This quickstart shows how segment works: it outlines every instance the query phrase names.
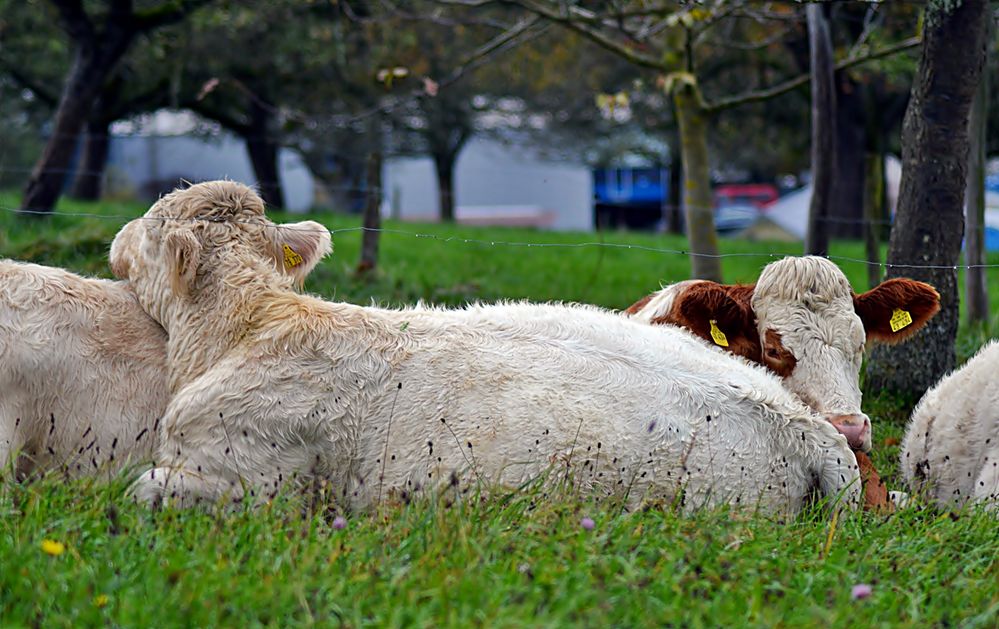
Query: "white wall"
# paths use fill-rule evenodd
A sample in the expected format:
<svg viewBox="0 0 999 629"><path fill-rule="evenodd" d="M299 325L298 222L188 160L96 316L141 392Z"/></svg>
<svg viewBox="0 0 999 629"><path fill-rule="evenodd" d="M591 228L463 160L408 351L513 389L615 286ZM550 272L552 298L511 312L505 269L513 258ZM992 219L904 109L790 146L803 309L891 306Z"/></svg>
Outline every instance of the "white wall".
<svg viewBox="0 0 999 629"><path fill-rule="evenodd" d="M146 182L183 178L193 182L225 178L253 185L256 181L243 141L228 133L223 133L216 137L204 138L193 136L117 136L113 139L109 166L115 171L115 177L124 177L126 184L137 190L143 187ZM282 149L279 154L279 167L286 207L292 211L306 211L313 205L314 181L302 158L292 150Z"/></svg>
<svg viewBox="0 0 999 629"><path fill-rule="evenodd" d="M551 218L547 226L559 230L591 230L593 226L592 173L586 165L544 161L531 151L483 139L472 139L458 157L455 172L456 211L458 219L496 215L522 216L549 214ZM400 218L414 220L434 220L438 213L438 194L433 164L431 158L394 158L386 161L383 176L386 195L386 215L398 210Z"/></svg>

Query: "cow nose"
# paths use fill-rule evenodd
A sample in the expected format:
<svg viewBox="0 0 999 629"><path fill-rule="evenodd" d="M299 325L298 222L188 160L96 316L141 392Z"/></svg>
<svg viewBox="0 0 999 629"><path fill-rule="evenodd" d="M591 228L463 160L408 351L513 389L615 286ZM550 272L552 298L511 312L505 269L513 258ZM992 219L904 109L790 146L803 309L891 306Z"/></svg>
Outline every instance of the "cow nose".
<svg viewBox="0 0 999 629"><path fill-rule="evenodd" d="M871 451L871 426L870 419L864 414L830 414L825 417L839 432L845 436L851 448L867 452Z"/></svg>

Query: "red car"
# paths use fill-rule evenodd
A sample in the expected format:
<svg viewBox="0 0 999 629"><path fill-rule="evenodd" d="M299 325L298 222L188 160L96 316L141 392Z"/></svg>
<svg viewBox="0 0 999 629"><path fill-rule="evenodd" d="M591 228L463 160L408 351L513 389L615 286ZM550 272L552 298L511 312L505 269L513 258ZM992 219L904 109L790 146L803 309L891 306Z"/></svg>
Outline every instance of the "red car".
<svg viewBox="0 0 999 629"><path fill-rule="evenodd" d="M779 196L777 186L770 184L726 184L715 187L715 207L737 206L751 205L763 210L776 201Z"/></svg>

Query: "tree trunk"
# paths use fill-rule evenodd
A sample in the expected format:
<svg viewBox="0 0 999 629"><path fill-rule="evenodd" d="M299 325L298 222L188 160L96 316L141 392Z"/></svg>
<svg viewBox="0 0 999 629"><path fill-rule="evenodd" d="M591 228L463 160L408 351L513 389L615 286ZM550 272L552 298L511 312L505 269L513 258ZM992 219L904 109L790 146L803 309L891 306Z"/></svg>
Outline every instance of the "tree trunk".
<svg viewBox="0 0 999 629"><path fill-rule="evenodd" d="M456 154L441 153L433 156L439 196L439 213L440 221L446 223L453 223L455 219L454 184L453 179L456 160Z"/></svg>
<svg viewBox="0 0 999 629"><path fill-rule="evenodd" d="M830 239L863 239L863 206L866 181L865 154L868 141L866 127L867 112L862 92L865 87L852 81L844 74L838 76L836 96L836 112L834 125L836 169L830 199L830 220L826 222Z"/></svg>
<svg viewBox="0 0 999 629"><path fill-rule="evenodd" d="M248 135L245 139L248 154L261 195L266 204L273 209L280 209L284 207L278 160L280 148L272 127L276 123L272 107L251 97L250 112L250 123L248 129Z"/></svg>
<svg viewBox="0 0 999 629"><path fill-rule="evenodd" d="M713 206L707 145L707 130L708 114L704 110L700 93L692 74L674 77L672 91L679 129L684 173L684 206L691 261L691 278L722 281L721 262L718 252L718 240L714 225Z"/></svg>
<svg viewBox="0 0 999 629"><path fill-rule="evenodd" d="M363 216L363 230L360 259L357 269L358 274L372 271L377 267L381 224L382 182L381 178L382 164L382 157L380 149L376 149L369 155L367 169L366 201Z"/></svg>
<svg viewBox="0 0 999 629"><path fill-rule="evenodd" d="M986 23L989 18L988 0L964 0L956 6L947 0L930 0L924 15L921 56L903 126L902 143L903 169L898 208L888 250L888 277L907 276L932 283L941 294L941 311L921 333L905 344L875 348L867 368L867 387L873 390L887 390L916 399L955 366L954 344L958 325L957 265L964 228L964 194L967 183L968 118L985 59Z"/></svg>
<svg viewBox="0 0 999 629"><path fill-rule="evenodd" d="M679 137L670 141L670 157L668 193L664 210L665 226L666 231L671 234L683 234L682 206L683 172L682 155Z"/></svg>
<svg viewBox="0 0 999 629"><path fill-rule="evenodd" d="M975 94L969 121L969 141L970 145L967 188L966 214L967 224L965 232L965 260L968 267L965 274L966 302L966 316L969 324L983 323L989 319L987 289L985 270L981 265L986 264L984 240L985 185L985 154L988 93L988 74L984 71Z"/></svg>
<svg viewBox="0 0 999 629"><path fill-rule="evenodd" d="M94 201L99 200L101 196L104 176L108 160L110 144L109 129L110 125L108 121L92 114L87 123L87 130L84 142L80 165L77 171L71 195L76 199Z"/></svg>
<svg viewBox="0 0 999 629"><path fill-rule="evenodd" d="M809 31L812 99L811 114L812 135L811 144L812 189L804 253L827 256L829 245L829 223L826 219L832 216L831 206L836 164L835 136L836 106L834 87L832 48L828 22L824 6L820 4L809 4L806 9Z"/></svg>
<svg viewBox="0 0 999 629"><path fill-rule="evenodd" d="M868 262L868 284L871 289L881 282L881 268L879 234L884 214L884 155L879 151L865 153L865 180L863 204L864 228L866 257Z"/></svg>
<svg viewBox="0 0 999 629"><path fill-rule="evenodd" d="M52 131L40 158L36 164L26 185L20 210L34 214L51 212L62 191L70 165L78 144L81 130L93 103L96 99L101 85L111 68L107 66L103 67L95 53L88 47L76 46L73 63L59 102Z"/></svg>

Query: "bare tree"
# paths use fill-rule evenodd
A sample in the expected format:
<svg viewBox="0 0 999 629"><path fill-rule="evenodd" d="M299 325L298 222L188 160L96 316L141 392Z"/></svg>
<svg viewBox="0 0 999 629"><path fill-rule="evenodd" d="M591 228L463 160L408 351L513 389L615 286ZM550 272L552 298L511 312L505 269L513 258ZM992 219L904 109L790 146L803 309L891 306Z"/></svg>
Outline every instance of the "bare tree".
<svg viewBox="0 0 999 629"><path fill-rule="evenodd" d="M809 254L827 255L829 247L829 232L826 219L832 215L830 207L836 171L836 149L835 145L836 103L833 70L833 57L830 30L826 4L812 3L806 9L809 37L812 100L811 111L812 136L811 151L812 193L810 201L809 216L804 251Z"/></svg>
<svg viewBox="0 0 999 629"><path fill-rule="evenodd" d="M691 275L698 278L721 280L721 267L716 237L714 231L706 136L712 117L719 112L746 104L769 100L803 86L809 82L809 73L767 86L749 90L740 94L708 100L704 97L696 70L694 49L701 36L722 19L740 15L752 19L785 21L798 19L792 10L775 13L754 11L748 2L738 0L722 1L709 5L675 3L605 3L601 12L581 5L553 0L509 0L523 8L552 22L573 30L636 65L665 74L664 86L672 98L679 128L684 174L684 207L690 243ZM841 70L914 47L919 39L913 38L880 49L852 54L834 65L833 70ZM489 4L491 0L437 0L443 3L467 6Z"/></svg>
<svg viewBox="0 0 999 629"><path fill-rule="evenodd" d="M921 58L903 126L902 148L903 168L898 208L888 251L888 277L908 276L932 283L941 294L941 311L922 333L904 345L876 347L867 366L868 387L919 396L955 365L954 345L958 324L957 266L964 229L964 196L967 180L969 114L986 56L986 26L989 15L988 0L964 0L960 4L944 0L929 0L924 16Z"/></svg>
<svg viewBox="0 0 999 629"><path fill-rule="evenodd" d="M49 0L57 9L60 25L73 44L73 61L65 80L49 139L27 183L21 205L22 210L45 213L51 211L61 192L68 168L85 122L106 80L138 36L184 19L190 12L212 0L171 0L137 11L132 0L106 0L107 7L99 24L87 13L82 0Z"/></svg>
<svg viewBox="0 0 999 629"><path fill-rule="evenodd" d="M970 144L966 209L967 224L965 232L965 260L968 267L965 274L966 304L966 316L969 324L982 323L989 319L987 284L983 265L986 261L984 237L985 187L985 170L988 93L989 84L987 72L983 72L972 106L969 123L969 140Z"/></svg>

